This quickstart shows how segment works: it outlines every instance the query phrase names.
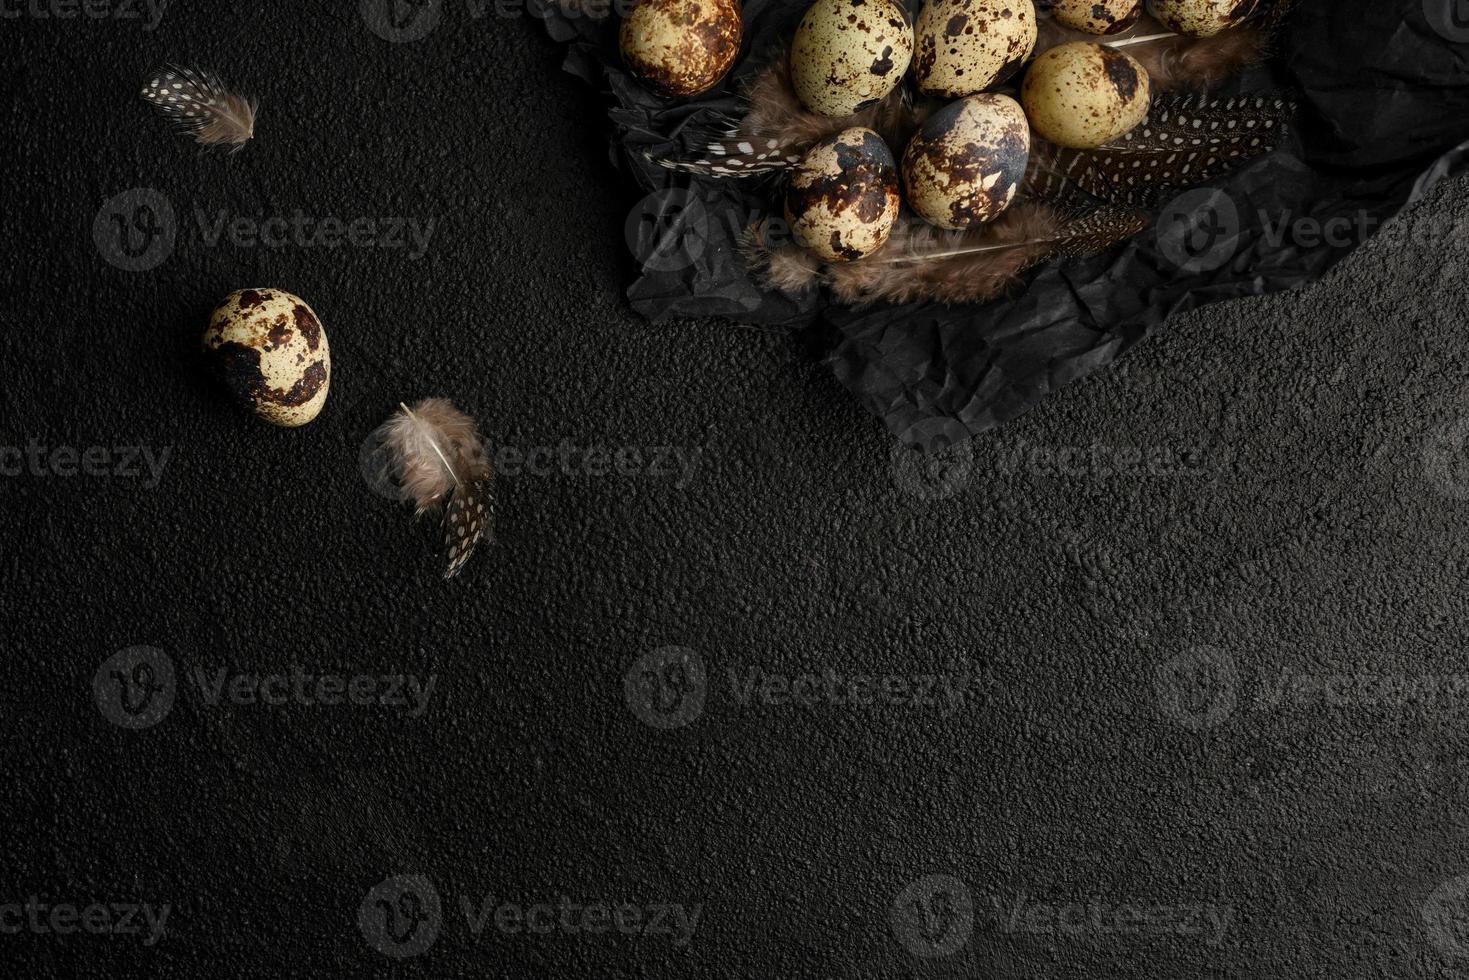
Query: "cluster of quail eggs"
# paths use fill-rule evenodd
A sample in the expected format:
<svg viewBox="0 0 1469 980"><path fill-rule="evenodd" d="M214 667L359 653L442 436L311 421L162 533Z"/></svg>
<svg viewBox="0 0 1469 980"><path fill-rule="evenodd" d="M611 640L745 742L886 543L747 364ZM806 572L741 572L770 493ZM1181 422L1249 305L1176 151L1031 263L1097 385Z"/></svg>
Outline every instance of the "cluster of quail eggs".
<svg viewBox="0 0 1469 980"><path fill-rule="evenodd" d="M1087 150L1118 138L1144 121L1151 102L1152 84L1144 66L1120 48L1086 40L1062 44L1035 55L1038 36L1037 0L925 0L915 22L899 0L815 0L799 25L789 54L793 88L805 109L837 120L876 106L910 75L921 95L949 103L929 116L898 159L876 131L855 126L814 145L794 170L787 192L786 215L796 241L826 262L859 260L881 249L891 235L904 201L923 220L944 230L966 230L996 219L1016 199L1028 166L1032 133L1060 146ZM735 63L744 37L739 0L640 0L621 27L625 63L648 85L665 96L690 97L715 87ZM1176 33L1207 37L1241 22L1252 12L1257 0L1145 0L1153 16ZM1038 0L1063 26L1101 37L1130 29L1141 16L1144 0ZM1022 74L1017 97L994 91Z"/></svg>

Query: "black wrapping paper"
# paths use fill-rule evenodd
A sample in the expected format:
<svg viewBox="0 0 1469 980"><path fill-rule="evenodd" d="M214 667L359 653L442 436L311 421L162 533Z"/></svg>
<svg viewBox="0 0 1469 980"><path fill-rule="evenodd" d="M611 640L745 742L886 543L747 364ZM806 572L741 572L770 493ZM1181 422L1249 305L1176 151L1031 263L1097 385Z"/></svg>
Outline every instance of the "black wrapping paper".
<svg viewBox="0 0 1469 980"><path fill-rule="evenodd" d="M643 271L628 291L633 308L649 318L719 316L743 322L813 328L835 376L905 444L936 452L1020 415L1061 386L1105 365L1175 314L1204 304L1289 289L1319 277L1441 178L1464 171L1469 150L1469 4L1460 0L1299 0L1268 64L1244 74L1220 92L1284 92L1300 102L1300 116L1286 145L1223 181L1185 192L1161 207L1152 230L1104 255L1052 263L1035 273L1020 296L959 308L930 303L848 310L815 291L795 298L760 289L748 274L736 245L741 228L780 207L770 181L689 177L652 164L647 156L693 156L703 139L739 117L739 84L764 68L793 35L806 3L745 0L746 43L736 70L718 89L689 103L664 100L643 89L623 68L617 49L617 17L595 17L548 2L542 9L552 36L569 44L566 68L611 96L615 160L647 194L629 219L628 238Z"/></svg>

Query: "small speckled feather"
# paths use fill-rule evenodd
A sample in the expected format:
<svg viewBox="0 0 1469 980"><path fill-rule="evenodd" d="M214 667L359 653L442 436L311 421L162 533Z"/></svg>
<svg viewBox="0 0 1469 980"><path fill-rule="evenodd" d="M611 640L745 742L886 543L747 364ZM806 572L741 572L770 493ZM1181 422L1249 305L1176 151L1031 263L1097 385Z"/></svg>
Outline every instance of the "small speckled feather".
<svg viewBox="0 0 1469 980"><path fill-rule="evenodd" d="M448 562L444 577L449 579L459 572L482 537L493 538L494 511L493 468L475 422L443 398L427 398L410 408L404 405L374 433L372 444L378 471L370 475L382 485L396 487L401 499L413 503L419 516L445 506L444 528Z"/></svg>
<svg viewBox="0 0 1469 980"><path fill-rule="evenodd" d="M169 65L152 73L142 90L142 97L203 146L232 146L237 150L252 137L259 102L231 93L214 72Z"/></svg>

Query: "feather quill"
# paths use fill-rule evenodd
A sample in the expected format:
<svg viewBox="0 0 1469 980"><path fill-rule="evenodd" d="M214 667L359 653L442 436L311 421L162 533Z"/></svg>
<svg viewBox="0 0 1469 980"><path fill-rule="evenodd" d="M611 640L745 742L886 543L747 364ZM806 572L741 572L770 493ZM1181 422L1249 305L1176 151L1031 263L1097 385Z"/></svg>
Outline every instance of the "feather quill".
<svg viewBox="0 0 1469 980"><path fill-rule="evenodd" d="M1018 289L1027 270L1052 258L1093 254L1134 236L1149 224L1147 216L1136 209L1106 206L1075 214L1039 201L1019 201L993 223L962 233L940 232L921 222L902 221L883 250L863 260L822 266L796 245L770 247L765 228L748 229L743 244L750 265L768 285L792 293L822 285L841 303L859 308L881 302L904 303L934 301L953 305L989 301Z"/></svg>
<svg viewBox="0 0 1469 980"><path fill-rule="evenodd" d="M411 408L404 404L370 437L371 480L381 488L390 488L399 499L413 504L417 516L443 509L447 566L444 577L452 578L460 571L482 537L492 540L495 511L492 465L475 422L443 398L426 398Z"/></svg>
<svg viewBox="0 0 1469 980"><path fill-rule="evenodd" d="M206 146L232 146L237 150L252 138L258 107L258 100L240 96L229 90L216 74L211 71L169 65L151 74L142 91L142 97L199 144Z"/></svg>

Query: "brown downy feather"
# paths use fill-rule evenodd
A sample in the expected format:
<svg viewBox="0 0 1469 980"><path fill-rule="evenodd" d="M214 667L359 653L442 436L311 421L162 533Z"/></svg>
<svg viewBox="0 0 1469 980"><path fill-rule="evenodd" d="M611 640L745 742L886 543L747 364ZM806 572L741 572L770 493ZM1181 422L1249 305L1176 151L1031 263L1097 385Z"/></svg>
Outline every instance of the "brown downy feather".
<svg viewBox="0 0 1469 980"><path fill-rule="evenodd" d="M230 91L214 72L170 65L151 73L142 91L142 98L203 146L233 146L236 151L252 137L258 106L258 100L244 98Z"/></svg>
<svg viewBox="0 0 1469 980"><path fill-rule="evenodd" d="M1251 158L1273 151L1284 137L1296 109L1293 103L1272 96L1249 96L1221 99L1177 95L1156 99L1143 123L1114 142L1092 150L1072 150L1034 139L1023 194L1056 201L1072 200L1078 192L1112 203L1147 207L1158 203L1167 193L1223 177Z"/></svg>
<svg viewBox="0 0 1469 980"><path fill-rule="evenodd" d="M1266 50L1266 35L1249 23L1211 37L1199 38L1177 35L1127 46L1122 49L1142 64L1147 71L1155 92L1167 92L1181 89L1208 90L1262 60Z"/></svg>
<svg viewBox="0 0 1469 980"><path fill-rule="evenodd" d="M1144 14L1133 26L1117 34L1100 37L1065 27L1050 17L1040 17L1037 53L1064 43L1075 41L1099 42L1122 50L1142 64L1148 72L1155 93L1183 89L1208 89L1263 59L1267 47L1268 31L1253 21L1211 37L1199 38L1175 34L1151 16Z"/></svg>
<svg viewBox="0 0 1469 980"><path fill-rule="evenodd" d="M1104 207L1074 216L1042 202L1020 201L994 222L968 232L944 232L913 220L901 221L883 250L864 260L822 266L796 245L769 248L760 228L747 237L746 250L755 269L768 285L794 293L819 284L828 287L838 302L858 308L880 302L904 303L934 301L953 305L983 302L1003 296L1021 286L1024 272L1053 257L1091 254L1133 237L1149 224L1146 215L1129 208Z"/></svg>
<svg viewBox="0 0 1469 980"><path fill-rule="evenodd" d="M454 577L464 565L482 536L493 536L494 511L493 468L475 422L443 398L426 398L411 408L404 404L371 436L369 479L387 494L413 504L417 516L445 508L444 526L448 556L444 578Z"/></svg>
<svg viewBox="0 0 1469 980"><path fill-rule="evenodd" d="M795 92L788 55L784 52L748 86L744 99L750 109L735 132L706 144L700 156L688 161L657 160L665 168L708 176L743 177L782 171L799 162L812 145L854 126L875 129L895 152L900 152L927 116L929 110L915 106L905 85L901 85L875 106L844 118L831 118L808 111L801 104Z"/></svg>

